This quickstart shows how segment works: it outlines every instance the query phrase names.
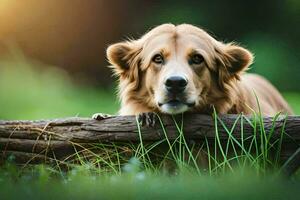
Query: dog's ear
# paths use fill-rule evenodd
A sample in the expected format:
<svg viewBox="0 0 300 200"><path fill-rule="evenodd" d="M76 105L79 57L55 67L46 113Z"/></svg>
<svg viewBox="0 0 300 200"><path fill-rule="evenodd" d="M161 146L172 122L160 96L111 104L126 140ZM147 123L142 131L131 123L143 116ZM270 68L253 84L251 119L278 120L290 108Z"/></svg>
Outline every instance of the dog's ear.
<svg viewBox="0 0 300 200"><path fill-rule="evenodd" d="M226 44L223 50L224 57L224 63L226 68L230 75L234 75L235 76L244 71L248 69L249 65L251 65L253 61L253 56L251 52L244 48L233 44Z"/></svg>
<svg viewBox="0 0 300 200"><path fill-rule="evenodd" d="M218 81L220 88L224 89L225 90L226 89L226 85L233 79L240 79L240 73L246 70L251 65L253 61L253 56L251 52L246 49L237 45L231 43L229 44L223 44L220 49L216 49L217 54L216 55L216 60L218 67L217 66Z"/></svg>
<svg viewBox="0 0 300 200"><path fill-rule="evenodd" d="M140 52L138 46L134 44L131 42L121 42L109 46L106 51L108 60L112 66L111 66L116 74L119 75L125 75L129 70L137 61L137 56L139 52Z"/></svg>

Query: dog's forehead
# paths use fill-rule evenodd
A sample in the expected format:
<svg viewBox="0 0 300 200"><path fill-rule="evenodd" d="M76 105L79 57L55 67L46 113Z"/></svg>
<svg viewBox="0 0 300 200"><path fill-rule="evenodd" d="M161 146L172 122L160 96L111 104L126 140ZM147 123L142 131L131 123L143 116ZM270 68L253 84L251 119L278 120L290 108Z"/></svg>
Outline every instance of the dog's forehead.
<svg viewBox="0 0 300 200"><path fill-rule="evenodd" d="M143 49L146 54L151 54L152 52L161 51L171 52L172 51L175 49L176 41L174 37L174 34L168 33L164 33L162 34L158 34L152 37L145 41L143 45Z"/></svg>
<svg viewBox="0 0 300 200"><path fill-rule="evenodd" d="M203 52L203 51L208 53L214 51L215 45L215 44L211 39L204 36L200 36L196 34L182 34L177 37L176 42L177 48L176 52L178 53L182 53L193 50Z"/></svg>
<svg viewBox="0 0 300 200"><path fill-rule="evenodd" d="M214 47L214 42L209 35L202 32L198 32L194 30L189 31L185 30L183 31L178 31L158 33L152 36L147 38L144 42L143 47L145 53L148 54L158 51L165 51L171 53L181 53L186 54L187 52L191 52L191 50L195 50L209 52L213 51Z"/></svg>
<svg viewBox="0 0 300 200"><path fill-rule="evenodd" d="M158 34L151 36L153 37L146 38L148 39L144 41L144 48L155 46L166 45L170 45L175 42L175 37L176 37L174 33L160 33L162 34Z"/></svg>

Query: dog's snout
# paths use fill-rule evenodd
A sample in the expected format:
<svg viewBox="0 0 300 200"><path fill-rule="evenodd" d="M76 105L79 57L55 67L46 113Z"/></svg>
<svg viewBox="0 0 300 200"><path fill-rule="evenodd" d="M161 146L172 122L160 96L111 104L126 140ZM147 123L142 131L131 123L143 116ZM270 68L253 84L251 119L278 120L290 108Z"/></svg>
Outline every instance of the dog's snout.
<svg viewBox="0 0 300 200"><path fill-rule="evenodd" d="M174 93L183 92L186 87L188 83L188 82L184 77L178 76L172 76L168 78L165 82L166 89L170 92Z"/></svg>

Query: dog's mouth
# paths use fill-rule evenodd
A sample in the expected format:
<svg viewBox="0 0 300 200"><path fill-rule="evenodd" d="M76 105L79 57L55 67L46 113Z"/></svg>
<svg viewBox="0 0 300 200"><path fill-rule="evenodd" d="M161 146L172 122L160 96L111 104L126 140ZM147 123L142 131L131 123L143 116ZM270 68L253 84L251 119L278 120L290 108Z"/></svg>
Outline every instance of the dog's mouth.
<svg viewBox="0 0 300 200"><path fill-rule="evenodd" d="M158 103L159 107L160 107L166 104L170 106L174 107L182 105L185 105L189 107L193 107L195 104L195 102L190 103L181 101L176 99L168 101L165 103Z"/></svg>
<svg viewBox="0 0 300 200"><path fill-rule="evenodd" d="M177 114L182 113L186 111L190 108L194 106L195 106L195 102L190 103L188 102L182 101L177 99L173 99L163 103L158 103L159 106L162 111L162 112L170 114Z"/></svg>

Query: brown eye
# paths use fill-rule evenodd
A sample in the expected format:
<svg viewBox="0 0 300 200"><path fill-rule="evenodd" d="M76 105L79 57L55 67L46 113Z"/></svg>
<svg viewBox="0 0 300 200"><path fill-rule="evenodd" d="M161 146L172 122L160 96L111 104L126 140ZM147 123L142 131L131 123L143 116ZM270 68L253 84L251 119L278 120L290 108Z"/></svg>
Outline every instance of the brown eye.
<svg viewBox="0 0 300 200"><path fill-rule="evenodd" d="M163 64L164 60L163 56L161 54L158 54L154 55L154 57L152 59L153 62L157 64Z"/></svg>
<svg viewBox="0 0 300 200"><path fill-rule="evenodd" d="M203 56L199 54L195 54L191 56L189 63L192 64L197 65L201 64L204 60Z"/></svg>

